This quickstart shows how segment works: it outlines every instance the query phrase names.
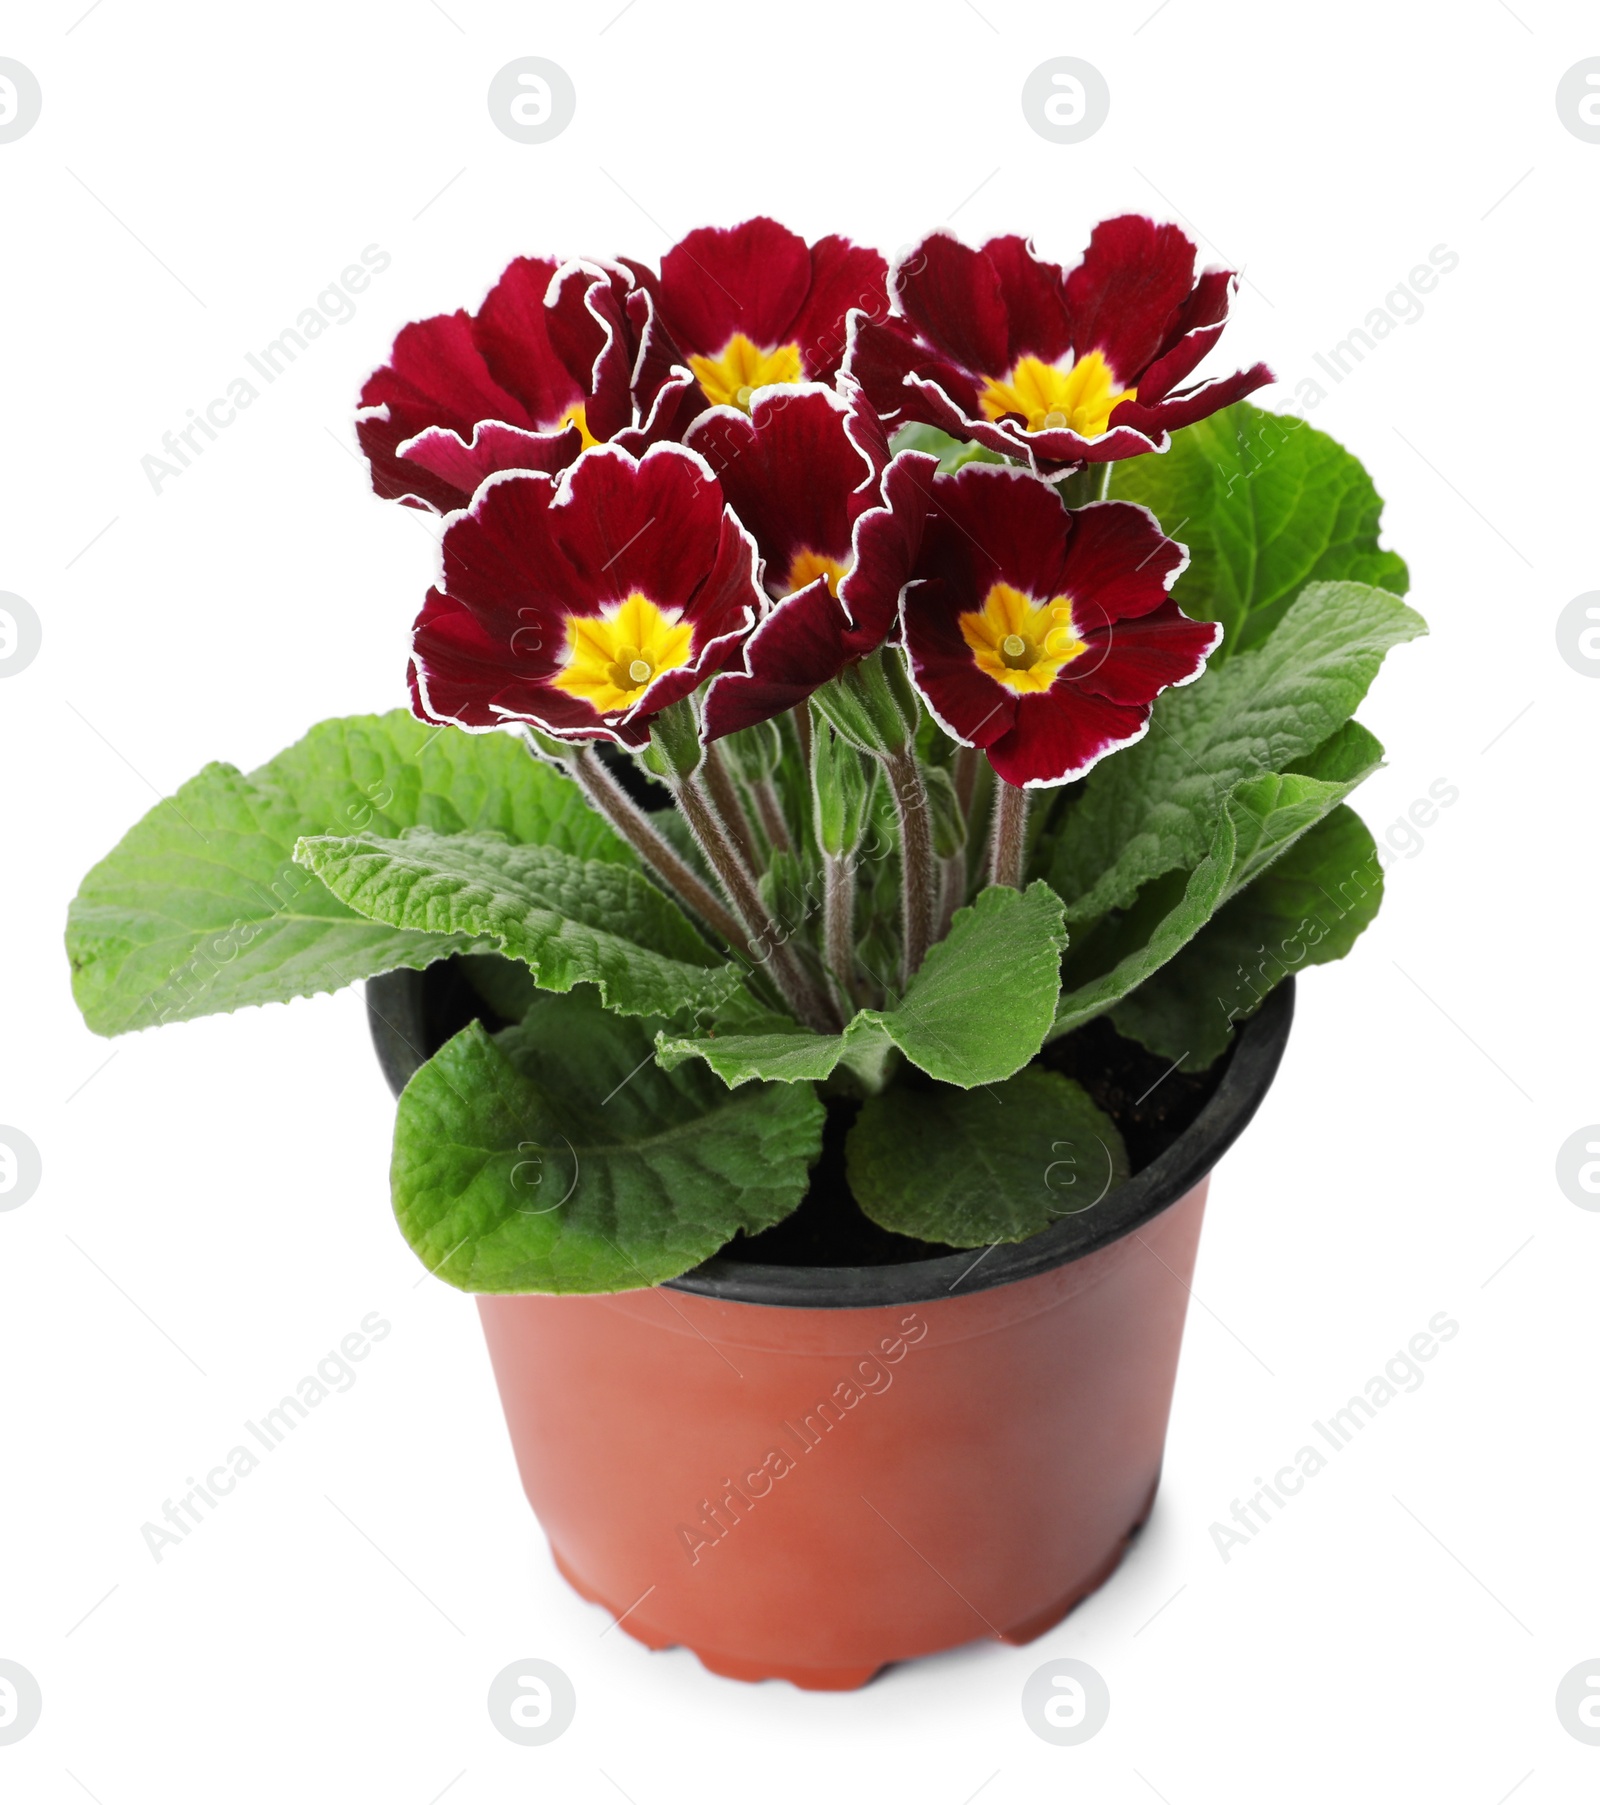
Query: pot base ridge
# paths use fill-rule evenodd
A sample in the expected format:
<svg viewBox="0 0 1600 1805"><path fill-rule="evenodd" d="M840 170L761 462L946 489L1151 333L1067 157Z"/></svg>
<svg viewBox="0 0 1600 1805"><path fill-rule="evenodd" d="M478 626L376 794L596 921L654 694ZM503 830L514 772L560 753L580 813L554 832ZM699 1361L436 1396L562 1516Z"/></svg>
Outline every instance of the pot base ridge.
<svg viewBox="0 0 1600 1805"><path fill-rule="evenodd" d="M860 1689L883 1672L887 1663L832 1667L799 1666L761 1661L692 1646L690 1651L706 1670L718 1676L749 1683L784 1679L801 1690L844 1691ZM1107 1583L1116 1571L1147 1520L1159 1486L1152 1486L1144 1511L1103 1563L1088 1580L1034 1617L999 1634L995 1639L1011 1647L1026 1646L1062 1622L1077 1606ZM615 1625L654 1653L681 1646L670 1632L653 1628L645 1612L605 1597L578 1574L557 1546L550 1549L556 1569L579 1596L609 1612Z"/></svg>

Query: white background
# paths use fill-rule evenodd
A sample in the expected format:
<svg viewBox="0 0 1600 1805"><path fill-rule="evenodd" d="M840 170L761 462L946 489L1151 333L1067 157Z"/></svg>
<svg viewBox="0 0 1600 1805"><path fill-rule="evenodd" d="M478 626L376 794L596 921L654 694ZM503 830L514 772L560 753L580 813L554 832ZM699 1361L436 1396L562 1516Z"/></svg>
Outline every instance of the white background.
<svg viewBox="0 0 1600 1805"><path fill-rule="evenodd" d="M43 84L40 124L0 150L1 580L43 618L43 653L0 691L0 1116L39 1143L44 1183L0 1225L0 1652L39 1677L43 1721L0 1759L7 1801L564 1800L928 1801L1436 1798L1467 1805L1593 1799L1600 1759L1556 1721L1556 1683L1599 1649L1592 1329L1600 1227L1555 1185L1557 1147L1599 1115L1594 944L1597 685L1557 656L1556 614L1600 580L1593 543L1597 146L1562 129L1553 99L1562 72L1600 49L1595 12L1546 0L1403 0L1380 9L1189 0L1052 7L1001 0L593 5L407 0L301 8L114 0L9 6L0 40ZM660 253L687 228L769 210L812 237L838 229L890 251L946 219L969 237L1020 229L1071 262L1095 218L1132 207L1179 219L1249 276L1224 348L1230 368L1264 355L1293 386L1439 244L1460 267L1311 414L1372 468L1433 637L1394 653L1363 713L1391 760L1357 800L1378 832L1443 777L1461 794L1391 873L1385 911L1346 964L1310 974L1281 1079L1214 1183L1159 1504L1142 1542L1106 1589L1031 1648L978 1644L836 1697L714 1679L685 1651L650 1655L563 1586L520 1494L471 1302L419 1275L386 1206L389 1101L353 993L102 1043L74 1015L60 934L76 881L146 809L213 757L250 769L322 718L400 702L406 632L434 559L426 523L371 498L349 425L355 393L403 320L475 302L513 253ZM159 1566L139 1529L372 1309L394 1324L359 1376ZM1440 1309L1461 1333L1289 1509L1225 1564L1208 1530ZM183 477L154 494L139 464L373 242L393 266ZM1108 1727L1076 1749L1036 1739L1018 1709L1023 1680L1053 1653L1090 1660L1112 1689ZM579 1691L575 1727L544 1749L504 1741L484 1710L490 1677L529 1654L560 1663ZM520 146L493 129L484 95L496 69L529 53L554 58L577 84L576 122L551 144ZM1083 145L1049 144L1021 116L1022 82L1045 59L1070 53L1105 72L1110 122Z"/></svg>

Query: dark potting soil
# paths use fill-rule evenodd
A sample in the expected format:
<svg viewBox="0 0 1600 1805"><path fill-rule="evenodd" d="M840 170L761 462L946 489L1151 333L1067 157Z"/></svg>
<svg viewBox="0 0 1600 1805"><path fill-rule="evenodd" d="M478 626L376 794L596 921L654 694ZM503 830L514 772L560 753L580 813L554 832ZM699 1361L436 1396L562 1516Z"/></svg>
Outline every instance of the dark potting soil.
<svg viewBox="0 0 1600 1805"><path fill-rule="evenodd" d="M1231 1053L1200 1074L1170 1070L1170 1062L1119 1035L1104 1017L1048 1044L1039 1063L1076 1081L1119 1126L1135 1173L1154 1161L1196 1118L1221 1079ZM875 1266L935 1257L959 1250L886 1231L866 1217L853 1199L846 1176L844 1142L860 1104L846 1100L829 1100L821 1153L804 1200L786 1220L754 1236L740 1235L722 1251L730 1259L773 1265L812 1266ZM424 993L429 1052L477 1018L492 1031L508 1025L486 1005L455 960L428 968Z"/></svg>

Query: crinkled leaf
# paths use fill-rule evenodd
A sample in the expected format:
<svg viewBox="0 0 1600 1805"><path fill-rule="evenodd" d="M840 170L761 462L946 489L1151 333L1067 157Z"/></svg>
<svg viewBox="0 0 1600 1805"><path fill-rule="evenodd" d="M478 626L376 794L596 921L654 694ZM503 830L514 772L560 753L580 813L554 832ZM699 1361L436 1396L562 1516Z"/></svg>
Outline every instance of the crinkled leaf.
<svg viewBox="0 0 1600 1805"><path fill-rule="evenodd" d="M463 945L457 937L401 930L365 919L334 898L316 877L292 861L294 845L302 836L363 831L392 835L419 823L446 833L487 828L584 858L631 866L634 857L564 776L535 761L514 737L432 728L399 711L324 722L288 750L247 776L227 764L212 764L144 817L87 876L69 912L67 939L76 999L91 1029L109 1036L173 1020L327 991L398 966L422 967Z"/></svg>
<svg viewBox="0 0 1600 1805"><path fill-rule="evenodd" d="M943 1085L895 1087L865 1102L846 1140L847 1173L853 1194L865 1213L882 1227L919 1239L959 1247L1021 1241L1063 1218L1095 1208L1128 1174L1128 1159L1117 1128L1075 1081L1040 1067L1031 1067L997 1085L970 1092Z"/></svg>
<svg viewBox="0 0 1600 1805"><path fill-rule="evenodd" d="M1290 762L1284 769L1333 782L1344 781L1358 783L1382 765L1383 747L1373 734L1358 721L1352 719L1346 722L1327 739L1303 756Z"/></svg>
<svg viewBox="0 0 1600 1805"><path fill-rule="evenodd" d="M395 840L369 834L305 839L296 850L296 858L310 867L340 901L377 922L496 950L526 963L540 989L565 992L581 981L597 984L605 1005L623 1014L669 1016L724 995L738 975L708 945L674 903L636 870L604 861L579 859L548 846L520 845L488 833L442 835L420 827Z"/></svg>
<svg viewBox="0 0 1600 1805"><path fill-rule="evenodd" d="M1221 907L1235 863L1237 832L1231 810L1225 809L1218 819L1209 853L1189 874L1173 873L1152 882L1125 916L1099 925L1085 941L1082 966L1068 967L1050 1038L1060 1036L1104 1013L1114 1003L1145 982L1181 949Z"/></svg>
<svg viewBox="0 0 1600 1805"><path fill-rule="evenodd" d="M1331 780L1302 771L1247 779L1236 785L1217 821L1208 854L1187 877L1173 872L1145 887L1131 908L1101 924L1085 938L1079 963L1069 960L1051 1039L1094 1018L1151 978L1195 938L1212 918L1300 839L1339 808L1350 791L1381 762L1382 748L1370 733L1350 722L1354 732L1335 736L1304 763L1343 774Z"/></svg>
<svg viewBox="0 0 1600 1805"><path fill-rule="evenodd" d="M1312 581L1353 580L1404 594L1409 578L1402 558L1378 547L1382 502L1362 465L1336 441L1294 416L1279 416L1242 402L1176 434L1166 456L1128 459L1112 466L1111 494L1149 506L1170 535L1186 544L1192 561L1174 590L1175 598L1190 617L1222 621L1225 636L1211 660L1212 668L1267 638L1302 587Z"/></svg>
<svg viewBox="0 0 1600 1805"><path fill-rule="evenodd" d="M1395 596L1356 583L1317 583L1300 594L1270 638L1187 687L1169 690L1157 700L1149 733L1141 742L1096 766L1051 839L1046 875L1066 903L1068 924L1087 921L1129 904L1144 885L1172 870L1192 870L1208 852L1221 804L1243 778L1287 771L1334 737L1362 700L1387 650L1427 630L1421 618Z"/></svg>
<svg viewBox="0 0 1600 1805"><path fill-rule="evenodd" d="M1118 1031L1189 1070L1205 1069L1227 1048L1234 1020L1248 1018L1283 977L1306 967L1342 958L1375 915L1382 900L1383 877L1372 836L1353 810L1342 805L1309 831L1225 907L1163 969L1111 1008L1111 1020Z"/></svg>
<svg viewBox="0 0 1600 1805"><path fill-rule="evenodd" d="M1066 943L1060 901L1045 883L1034 883L1024 892L993 886L955 915L949 936L932 949L901 1000L892 1009L860 1011L841 1034L820 1036L776 1017L728 1019L709 1034L661 1037L659 1056L668 1068L693 1055L704 1059L731 1086L759 1078L790 1082L825 1078L844 1062L869 1092L881 1087L894 1048L931 1076L960 1087L993 1084L1017 1071L1039 1050L1052 1019L1059 982L1060 957Z"/></svg>
<svg viewBox="0 0 1600 1805"><path fill-rule="evenodd" d="M588 991L541 997L521 1024L492 1039L478 1023L466 1028L417 1071L399 1100L392 1173L395 1212L408 1241L429 1270L460 1289L481 1292L614 1292L658 1284L707 1258L741 1230L754 1233L784 1218L803 1198L821 1142L823 1107L808 1086L770 1085L731 1092L699 1065L669 1074L652 1064L650 1026L606 1013Z"/></svg>

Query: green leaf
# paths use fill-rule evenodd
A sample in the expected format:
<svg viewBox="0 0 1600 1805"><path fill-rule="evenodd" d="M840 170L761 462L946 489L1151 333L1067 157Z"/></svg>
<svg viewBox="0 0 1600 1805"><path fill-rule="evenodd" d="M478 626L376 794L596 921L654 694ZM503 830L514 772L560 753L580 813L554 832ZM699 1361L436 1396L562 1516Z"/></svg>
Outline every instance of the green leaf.
<svg viewBox="0 0 1600 1805"><path fill-rule="evenodd" d="M328 990L397 966L421 967L461 946L456 938L402 931L364 920L291 859L301 836L366 830L389 835L419 823L447 833L486 828L584 857L631 865L634 857L563 776L534 760L516 738L429 727L401 710L326 722L249 776L215 763L150 812L86 878L69 912L67 939L75 996L90 1028L104 1035Z"/></svg>
<svg viewBox="0 0 1600 1805"><path fill-rule="evenodd" d="M1354 731L1335 736L1305 762L1342 773L1332 780L1299 772L1245 779L1235 787L1218 819L1209 852L1178 890L1181 873L1171 873L1145 887L1131 909L1105 921L1085 937L1080 954L1068 963L1051 1039L1097 1017L1148 980L1183 950L1217 913L1307 833L1338 809L1354 786L1381 763L1382 748L1370 733L1350 722Z"/></svg>
<svg viewBox="0 0 1600 1805"><path fill-rule="evenodd" d="M1359 722L1353 719L1346 722L1331 736L1305 755L1290 762L1284 769L1331 781L1361 782L1383 763L1383 747L1373 734Z"/></svg>
<svg viewBox="0 0 1600 1805"><path fill-rule="evenodd" d="M1175 598L1190 617L1222 621L1225 637L1211 660L1214 666L1264 640L1275 628L1294 596L1311 581L1354 580L1404 594L1409 578L1403 559L1377 546L1382 502L1361 464L1335 441L1294 416L1279 416L1242 402L1176 434L1166 456L1128 459L1113 466L1110 494L1150 506L1167 533L1188 546L1192 562L1174 589Z"/></svg>
<svg viewBox="0 0 1600 1805"><path fill-rule="evenodd" d="M669 1075L653 1065L648 1025L608 1015L583 991L540 998L522 1024L491 1040L478 1023L466 1028L417 1071L399 1101L392 1173L395 1210L404 1234L428 1269L460 1289L481 1292L615 1292L657 1284L698 1264L742 1230L751 1234L782 1219L800 1203L821 1144L823 1107L808 1086L755 1086L732 1094L699 1066Z"/></svg>
<svg viewBox="0 0 1600 1805"><path fill-rule="evenodd" d="M1281 979L1292 972L1343 957L1375 915L1382 900L1383 878L1372 837L1354 810L1342 805L1308 832L1222 910L1161 970L1110 1009L1116 1030L1188 1070L1205 1069L1227 1048L1234 1020L1248 1018Z"/></svg>
<svg viewBox="0 0 1600 1805"><path fill-rule="evenodd" d="M990 1089L969 1092L942 1085L896 1087L865 1102L846 1140L847 1176L861 1209L882 1227L927 1241L962 1247L1021 1241L1065 1217L1090 1211L1128 1176L1128 1159L1118 1130L1075 1081L1032 1066Z"/></svg>
<svg viewBox="0 0 1600 1805"><path fill-rule="evenodd" d="M524 962L542 990L569 991L576 982L594 982L607 1006L623 1014L668 1016L722 998L739 980L734 968L715 953L674 903L638 872L606 861L579 859L548 846L518 845L500 836L481 833L445 835L415 827L396 840L369 834L305 838L296 849L296 859L310 867L338 899L371 919L414 932L495 950Z"/></svg>
<svg viewBox="0 0 1600 1805"><path fill-rule="evenodd" d="M1153 882L1126 915L1098 926L1085 940L1081 958L1069 962L1049 1039L1058 1037L1100 1015L1170 961L1216 912L1225 898L1236 858L1237 832L1232 811L1225 808L1217 821L1209 854L1189 874L1175 873Z"/></svg>
<svg viewBox="0 0 1600 1805"><path fill-rule="evenodd" d="M929 1075L959 1087L995 1084L1023 1067L1038 1051L1051 1024L1059 982L1060 957L1066 943L1059 900L1046 884L1036 882L1023 892L993 886L955 914L950 934L930 951L902 999L892 1009L860 1011L841 1034L819 1036L777 1017L739 1016L713 1024L713 1031L693 1037L662 1035L658 1057L670 1069L693 1055L703 1059L731 1086L759 1078L790 1082L825 1079L843 1062L870 1093L884 1084L895 1048Z"/></svg>
<svg viewBox="0 0 1600 1805"><path fill-rule="evenodd" d="M1173 870L1192 870L1207 854L1222 803L1245 778L1284 772L1315 754L1341 730L1364 696L1387 650L1426 631L1420 616L1391 594L1354 583L1311 584L1297 599L1269 640L1188 686L1164 692L1155 705L1150 731L1141 742L1095 767L1052 838L1047 876L1066 904L1068 924L1084 923L1130 903L1144 884ZM1353 736L1336 741L1333 756L1357 757L1362 742Z"/></svg>

